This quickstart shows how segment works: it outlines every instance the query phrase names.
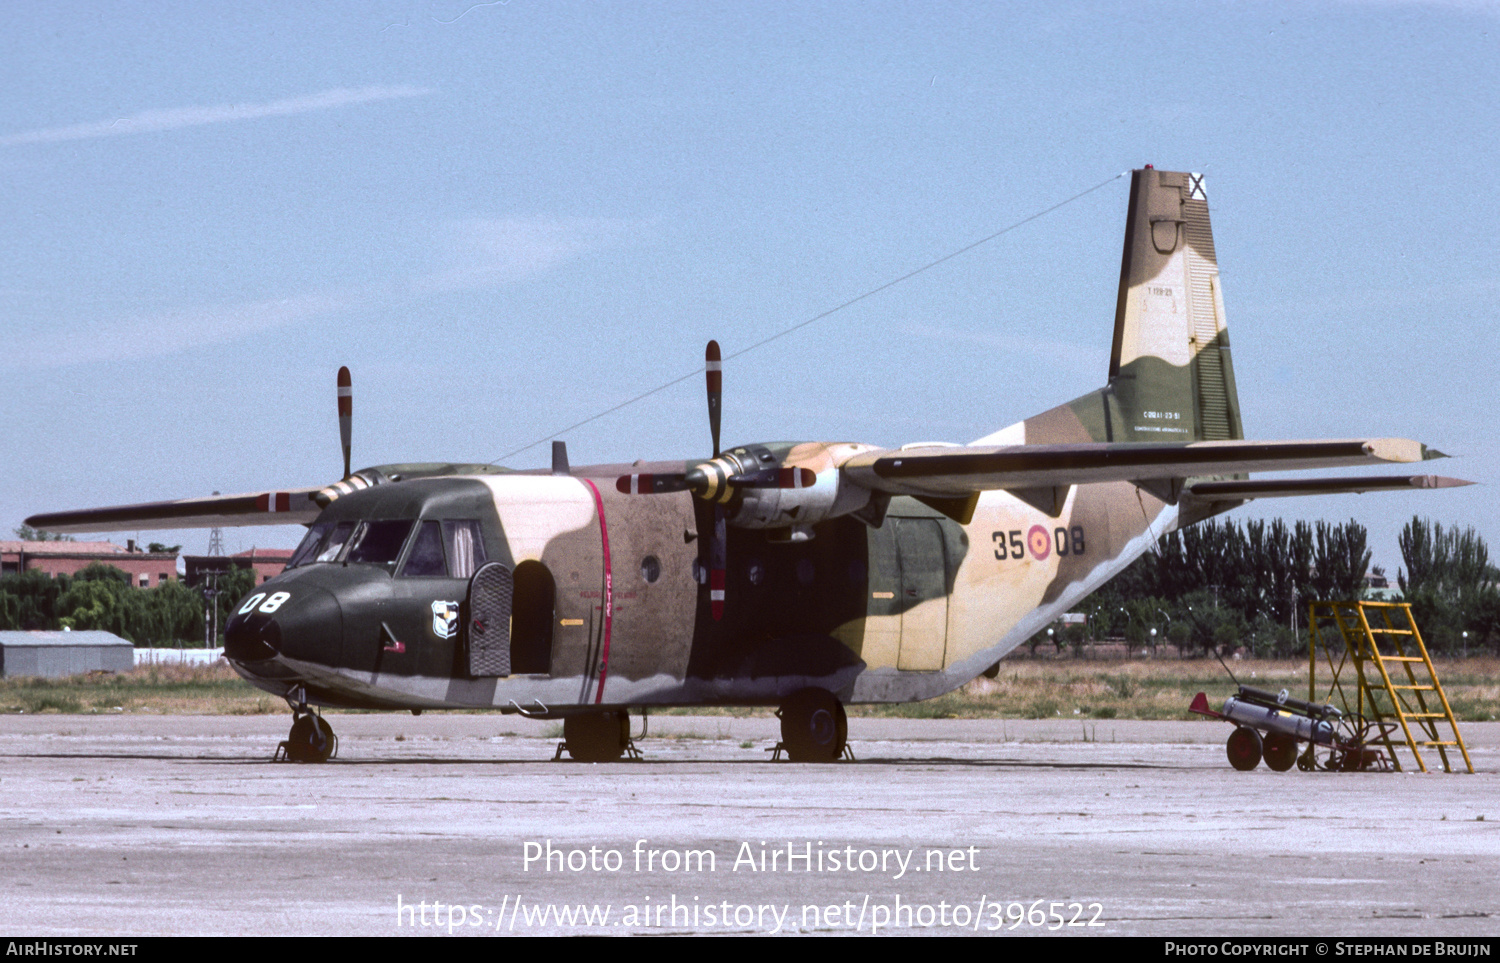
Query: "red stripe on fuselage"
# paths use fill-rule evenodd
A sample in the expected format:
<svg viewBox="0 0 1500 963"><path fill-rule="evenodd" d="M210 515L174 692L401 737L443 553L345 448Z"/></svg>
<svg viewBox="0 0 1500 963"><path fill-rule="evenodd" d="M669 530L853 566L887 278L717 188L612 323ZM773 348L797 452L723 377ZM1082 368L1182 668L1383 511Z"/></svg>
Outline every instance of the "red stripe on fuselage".
<svg viewBox="0 0 1500 963"><path fill-rule="evenodd" d="M601 495L592 481L586 478L581 480L588 486L594 498L600 526L604 576L603 617L604 621L599 680L595 704L601 704L606 678L610 649L612 622L612 576L609 543L604 508Z"/></svg>

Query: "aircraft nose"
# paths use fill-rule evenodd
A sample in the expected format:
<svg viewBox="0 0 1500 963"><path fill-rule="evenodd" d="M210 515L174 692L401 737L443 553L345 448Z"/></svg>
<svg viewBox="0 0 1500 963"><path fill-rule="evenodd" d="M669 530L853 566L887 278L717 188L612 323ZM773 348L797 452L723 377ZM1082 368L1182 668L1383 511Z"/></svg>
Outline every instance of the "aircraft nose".
<svg viewBox="0 0 1500 963"><path fill-rule="evenodd" d="M225 638L225 657L240 662L258 662L283 654L296 658L308 658L323 654L331 647L336 656L342 637L342 614L337 598L325 589L304 584L292 585L278 591L265 591L275 587L275 583L269 583L243 602L226 625Z"/></svg>

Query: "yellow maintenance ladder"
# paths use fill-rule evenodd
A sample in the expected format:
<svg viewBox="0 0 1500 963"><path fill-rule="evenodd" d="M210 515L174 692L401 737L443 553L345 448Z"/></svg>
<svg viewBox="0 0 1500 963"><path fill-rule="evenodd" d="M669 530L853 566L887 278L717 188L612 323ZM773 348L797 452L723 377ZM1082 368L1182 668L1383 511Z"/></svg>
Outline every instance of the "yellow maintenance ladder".
<svg viewBox="0 0 1500 963"><path fill-rule="evenodd" d="M1369 735L1384 745L1396 770L1402 767L1391 737L1398 725L1420 771L1428 771L1419 748L1437 749L1445 771L1453 772L1448 753L1456 745L1470 774L1475 771L1408 604L1361 601L1313 601L1309 611L1309 701L1315 701L1316 652L1321 646L1333 676L1329 694L1336 688L1347 712L1369 723ZM1349 660L1353 660L1357 694L1356 706L1351 707L1339 676ZM1320 633L1335 624L1344 644L1344 652L1335 666L1331 631L1326 642ZM1452 739L1441 738L1438 727L1444 720L1452 733Z"/></svg>

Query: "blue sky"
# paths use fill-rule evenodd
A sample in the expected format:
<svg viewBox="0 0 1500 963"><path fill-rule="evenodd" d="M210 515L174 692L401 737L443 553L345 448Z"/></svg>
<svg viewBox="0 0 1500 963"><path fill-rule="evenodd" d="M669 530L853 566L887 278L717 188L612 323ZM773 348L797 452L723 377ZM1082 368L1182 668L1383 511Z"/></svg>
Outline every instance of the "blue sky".
<svg viewBox="0 0 1500 963"><path fill-rule="evenodd" d="M426 2L363 4L8 4L0 14L0 211L1 394L5 529L39 511L318 483L340 474L333 373L347 363L355 377L355 463L492 459L699 367L707 338L732 353L1142 163L1207 172L1246 432L1253 438L1412 436L1458 457L1435 468L1485 483L1462 491L1281 501L1237 514L1358 520L1370 528L1378 565L1397 567L1396 531L1415 512L1500 540L1496 505L1497 211L1500 3L596 4ZM1128 183L1121 179L974 251L727 364L725 440L966 441L1101 385L1106 370ZM702 454L709 448L700 381L693 379L566 435L574 464ZM228 549L295 544L296 527L227 530ZM145 535L204 549L205 531ZM507 461L516 468L544 464L545 444Z"/></svg>

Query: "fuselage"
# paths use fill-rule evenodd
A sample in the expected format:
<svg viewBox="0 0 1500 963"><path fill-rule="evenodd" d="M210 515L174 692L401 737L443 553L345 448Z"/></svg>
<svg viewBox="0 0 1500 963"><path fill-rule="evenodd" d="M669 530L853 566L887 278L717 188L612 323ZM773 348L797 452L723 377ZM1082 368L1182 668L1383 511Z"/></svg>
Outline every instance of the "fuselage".
<svg viewBox="0 0 1500 963"><path fill-rule="evenodd" d="M1128 563L1178 522L1176 510L1125 482L1072 487L1056 518L1004 492L985 492L966 526L911 498L894 498L877 528L846 514L812 525L810 538L788 538L782 530L727 528L724 609L716 620L710 604L708 548L713 506L685 492L641 497L617 492L620 471L650 471L639 463L575 468L568 476L523 473L414 479L361 490L334 501L315 521L287 570L243 599L226 628L226 658L252 683L283 696L298 690L313 704L402 709L488 708L553 716L586 707L777 704L807 685L825 688L847 703L904 702L932 698L974 678ZM498 662L478 653L491 610L508 612L508 636ZM508 597L498 610L492 588L471 587L476 571L490 562L503 566ZM657 469L682 471L682 461Z"/></svg>

